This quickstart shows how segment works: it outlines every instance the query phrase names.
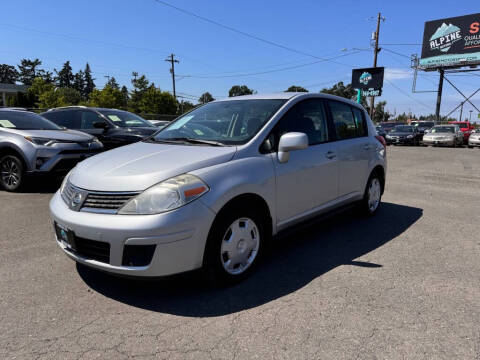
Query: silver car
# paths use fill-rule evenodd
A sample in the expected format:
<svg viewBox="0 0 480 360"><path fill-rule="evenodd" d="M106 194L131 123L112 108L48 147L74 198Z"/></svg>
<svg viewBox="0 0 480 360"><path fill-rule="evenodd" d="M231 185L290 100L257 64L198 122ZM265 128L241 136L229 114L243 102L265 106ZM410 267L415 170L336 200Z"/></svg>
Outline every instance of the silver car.
<svg viewBox="0 0 480 360"><path fill-rule="evenodd" d="M470 134L468 142L468 147L471 148L476 147L480 147L480 130L478 129L476 130Z"/></svg>
<svg viewBox="0 0 480 360"><path fill-rule="evenodd" d="M364 108L346 99L323 94L283 93L281 94L242 96L208 103L182 116L148 139L104 153L82 162L72 170L50 202L50 209L56 232L57 243L64 252L75 261L96 269L123 275L150 277L164 276L201 268L214 279L222 283L235 281L248 275L258 262L268 241L275 241L273 236L294 225L347 204L358 202L367 214L373 215L378 209L384 189L386 169L386 152L384 139L378 135Z"/></svg>
<svg viewBox="0 0 480 360"><path fill-rule="evenodd" d="M464 134L460 129L458 125L436 125L430 129L423 137L423 144L433 146L452 146L454 147L463 145L464 138Z"/></svg>
<svg viewBox="0 0 480 360"><path fill-rule="evenodd" d="M58 171L65 170L64 174L73 167L79 161L98 152L103 148L102 144L92 136L81 132L63 129L44 118L32 112L8 109L10 110L0 110L0 186L9 191L16 191L22 186L27 175L34 174L43 174Z"/></svg>

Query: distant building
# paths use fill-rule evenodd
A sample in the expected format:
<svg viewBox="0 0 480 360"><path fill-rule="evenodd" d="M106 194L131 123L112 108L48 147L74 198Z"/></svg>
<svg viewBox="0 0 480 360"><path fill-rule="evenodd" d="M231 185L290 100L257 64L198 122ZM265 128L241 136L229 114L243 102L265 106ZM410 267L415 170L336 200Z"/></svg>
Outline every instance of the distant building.
<svg viewBox="0 0 480 360"><path fill-rule="evenodd" d="M16 94L19 92L25 93L27 90L27 86L25 85L8 84L0 83L1 102L1 106L6 107L7 105L7 94Z"/></svg>

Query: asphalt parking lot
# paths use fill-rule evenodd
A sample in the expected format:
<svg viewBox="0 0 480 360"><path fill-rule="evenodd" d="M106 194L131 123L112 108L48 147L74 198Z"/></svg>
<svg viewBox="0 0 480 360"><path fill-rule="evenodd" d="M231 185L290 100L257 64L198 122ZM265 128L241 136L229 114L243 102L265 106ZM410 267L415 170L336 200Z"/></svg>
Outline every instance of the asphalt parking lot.
<svg viewBox="0 0 480 360"><path fill-rule="evenodd" d="M375 218L365 219L350 210L278 240L252 278L231 288L213 290L204 287L195 274L154 282L140 282L115 278L77 266L60 251L55 242L48 212L48 202L59 183L51 180L38 180L23 193L13 194L0 191L0 358L13 359L121 359L128 358L151 359L480 359L480 150L463 148L388 147L389 167L384 203Z"/></svg>

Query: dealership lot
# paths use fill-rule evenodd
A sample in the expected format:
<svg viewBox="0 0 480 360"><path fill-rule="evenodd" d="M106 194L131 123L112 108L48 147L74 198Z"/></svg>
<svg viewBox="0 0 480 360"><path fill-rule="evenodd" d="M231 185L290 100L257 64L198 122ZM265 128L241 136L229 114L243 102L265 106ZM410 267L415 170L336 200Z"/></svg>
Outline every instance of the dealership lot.
<svg viewBox="0 0 480 360"><path fill-rule="evenodd" d="M253 277L231 288L216 290L205 289L194 274L153 282L140 282L114 278L77 266L62 253L55 243L48 213L48 202L59 183L49 180L37 181L25 193L15 194L0 191L0 358L122 359L127 357L171 359L239 359L250 358L273 359L384 359L480 359L480 232L480 150L463 148L388 147L389 166L383 207L373 219L360 218L351 210L279 239Z"/></svg>

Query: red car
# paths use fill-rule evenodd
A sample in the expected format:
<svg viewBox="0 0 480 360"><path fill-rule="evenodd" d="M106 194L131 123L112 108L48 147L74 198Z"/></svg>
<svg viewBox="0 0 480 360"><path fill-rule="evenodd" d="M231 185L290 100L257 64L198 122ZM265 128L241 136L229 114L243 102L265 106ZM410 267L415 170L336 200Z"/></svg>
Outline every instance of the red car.
<svg viewBox="0 0 480 360"><path fill-rule="evenodd" d="M464 142L467 143L470 135L475 128L473 126L469 121L451 121L450 124L458 125L463 133L464 137Z"/></svg>

